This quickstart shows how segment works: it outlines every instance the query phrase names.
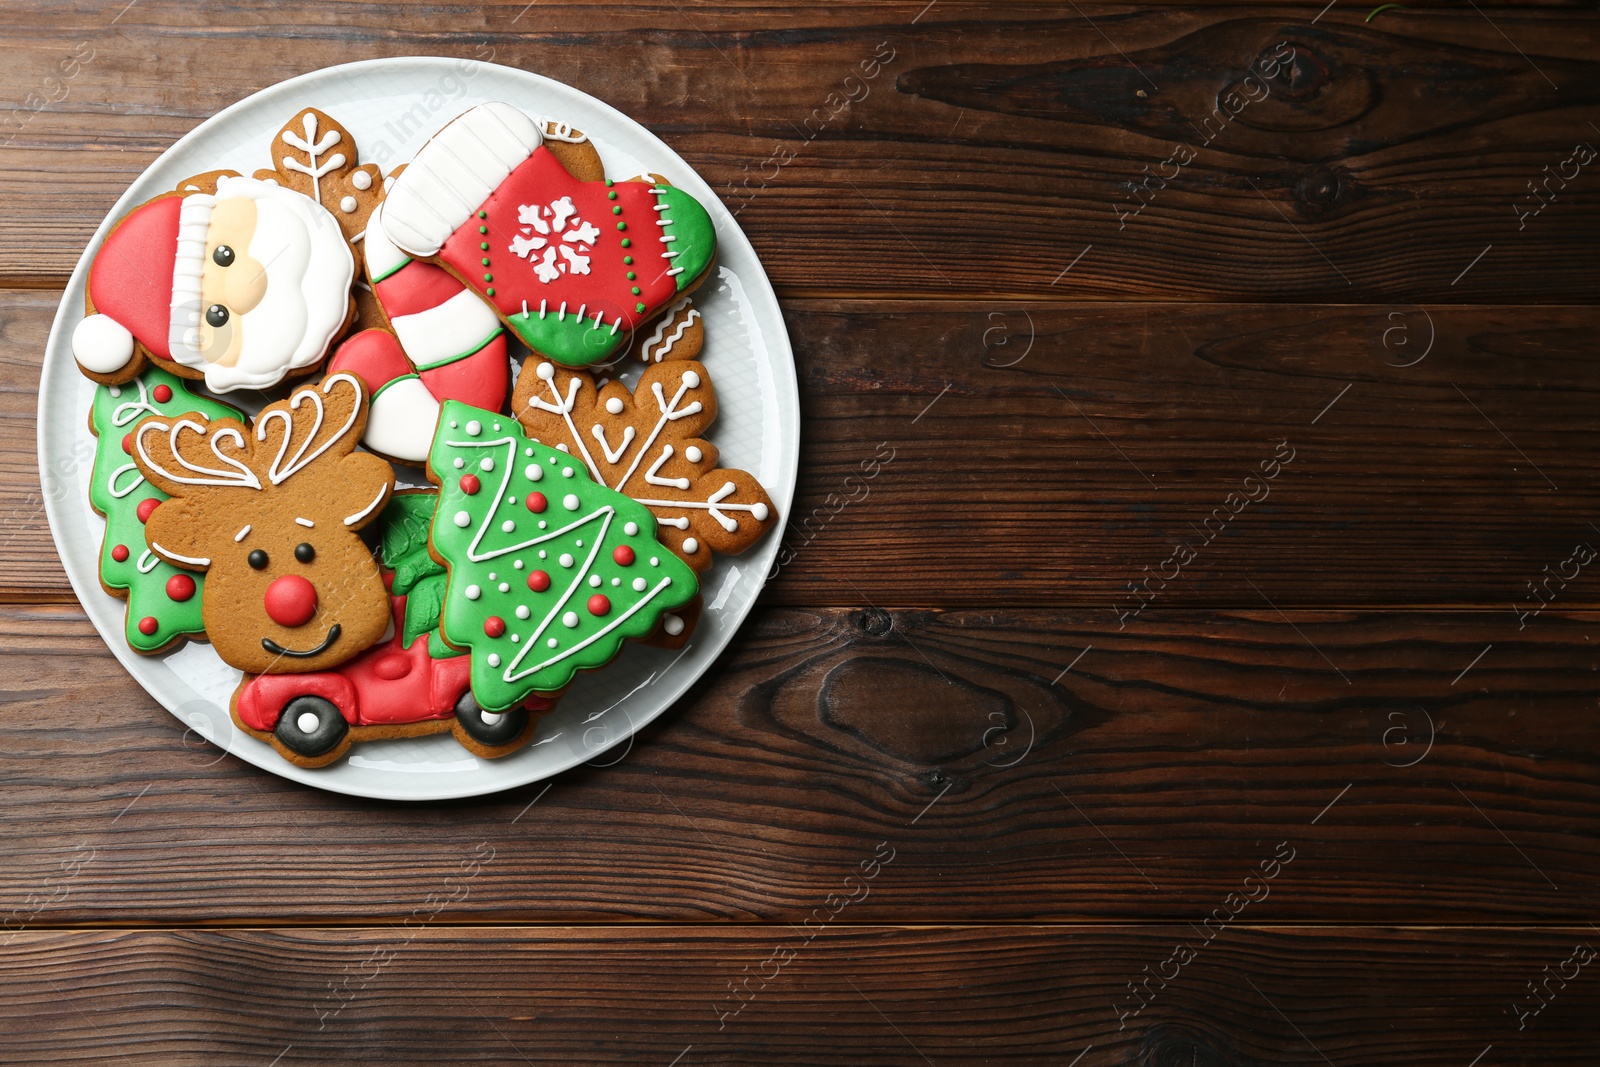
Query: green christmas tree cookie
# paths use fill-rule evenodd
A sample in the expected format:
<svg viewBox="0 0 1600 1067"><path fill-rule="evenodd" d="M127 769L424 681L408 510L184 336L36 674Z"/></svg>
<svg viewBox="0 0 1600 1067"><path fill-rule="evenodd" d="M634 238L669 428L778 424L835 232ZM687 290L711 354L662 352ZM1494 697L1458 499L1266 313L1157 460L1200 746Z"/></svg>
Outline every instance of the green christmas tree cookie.
<svg viewBox="0 0 1600 1067"><path fill-rule="evenodd" d="M558 692L581 670L601 667L615 657L625 640L649 636L666 612L686 606L699 592L695 572L655 539L656 520L648 508L591 480L572 455L527 439L515 419L449 400L443 406L429 459L429 476L442 487L431 530L431 550L450 569L441 622L444 640L472 652L472 691L482 709L499 712L515 707L530 695Z"/></svg>
<svg viewBox="0 0 1600 1067"><path fill-rule="evenodd" d="M124 629L130 646L142 654L156 654L187 638L204 634L201 609L204 575L177 568L157 558L146 546L144 522L167 496L145 480L131 460L129 434L135 424L145 416L197 413L200 422L219 417L242 417L234 408L191 392L183 380L153 366L138 377L121 385L96 387L89 425L97 440L89 493L91 506L107 520L100 561L100 584L110 594L128 600Z"/></svg>

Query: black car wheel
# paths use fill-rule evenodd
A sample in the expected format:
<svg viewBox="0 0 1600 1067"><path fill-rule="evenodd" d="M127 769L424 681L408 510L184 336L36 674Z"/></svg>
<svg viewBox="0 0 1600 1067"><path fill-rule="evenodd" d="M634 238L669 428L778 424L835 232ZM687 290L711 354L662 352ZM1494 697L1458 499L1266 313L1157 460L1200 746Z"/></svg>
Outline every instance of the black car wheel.
<svg viewBox="0 0 1600 1067"><path fill-rule="evenodd" d="M332 702L320 697L307 695L295 698L284 708L274 732L279 741L290 750L304 757L316 757L331 751L340 743L348 732L348 724L336 706Z"/></svg>
<svg viewBox="0 0 1600 1067"><path fill-rule="evenodd" d="M470 690L466 690L457 701L455 712L458 721L468 736L481 744L492 747L508 744L516 740L527 727L529 717L526 709L518 708L502 713L489 712L481 709Z"/></svg>

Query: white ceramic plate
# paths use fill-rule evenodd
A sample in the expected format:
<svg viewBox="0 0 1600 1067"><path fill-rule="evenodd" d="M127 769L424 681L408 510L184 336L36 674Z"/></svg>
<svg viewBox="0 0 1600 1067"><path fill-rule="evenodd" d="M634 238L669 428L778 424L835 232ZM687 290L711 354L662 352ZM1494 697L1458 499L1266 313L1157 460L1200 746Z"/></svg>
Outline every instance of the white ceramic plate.
<svg viewBox="0 0 1600 1067"><path fill-rule="evenodd" d="M222 663L207 643L191 643L161 658L132 653L123 636L124 601L105 594L98 582L98 558L104 523L88 506L87 481L95 445L86 423L94 386L78 372L70 352L71 332L82 316L88 263L115 219L192 174L225 166L247 174L267 165L269 140L302 106L319 106L352 131L363 162L376 162L386 171L406 160L444 123L475 104L496 99L512 103L534 116L566 122L590 136L614 179L652 171L695 195L710 210L720 240L716 274L694 294L705 321L706 345L700 358L712 372L719 398L719 418L710 432L727 465L754 472L785 517L795 488L799 422L796 380L791 350L773 290L749 242L712 190L680 157L646 129L594 97L534 73L473 61L418 57L353 63L309 73L256 93L207 120L161 155L127 190L101 224L71 277L49 338L40 390L38 445L49 521L71 585L107 644L149 693L197 734L258 767L304 783L348 794L395 800L431 800L480 795L534 782L589 760L605 766L624 757L633 734L662 713L707 670L749 612L775 558L780 538L774 533L741 557L720 557L702 579L706 610L690 643L673 653L631 644L609 668L580 677L553 713L542 721L532 746L502 760L481 760L460 747L449 733L414 739L359 743L336 765L315 771L298 768L234 726L226 708L240 673ZM400 468L401 479L423 484L419 474ZM226 399L253 408L248 397L230 393Z"/></svg>

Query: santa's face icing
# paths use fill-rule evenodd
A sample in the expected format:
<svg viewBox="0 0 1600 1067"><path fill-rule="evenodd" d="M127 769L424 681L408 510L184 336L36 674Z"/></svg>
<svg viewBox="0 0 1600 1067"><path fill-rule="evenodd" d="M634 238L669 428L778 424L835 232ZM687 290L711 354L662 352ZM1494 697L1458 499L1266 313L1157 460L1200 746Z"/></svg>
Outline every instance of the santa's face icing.
<svg viewBox="0 0 1600 1067"><path fill-rule="evenodd" d="M171 345L174 360L203 371L207 386L219 392L244 387L263 388L276 384L289 372L318 363L346 321L354 260L336 221L326 210L301 194L255 179L223 178L214 197L192 196L185 201L179 238L180 253L174 279Z"/></svg>

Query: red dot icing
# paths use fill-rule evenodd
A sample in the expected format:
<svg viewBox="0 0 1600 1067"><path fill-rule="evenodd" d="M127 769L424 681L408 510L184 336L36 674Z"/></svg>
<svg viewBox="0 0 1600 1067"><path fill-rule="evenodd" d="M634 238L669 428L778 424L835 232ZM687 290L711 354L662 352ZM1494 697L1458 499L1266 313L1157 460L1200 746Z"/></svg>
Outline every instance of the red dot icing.
<svg viewBox="0 0 1600 1067"><path fill-rule="evenodd" d="M153 389L152 394L157 403L167 403L172 399L173 393L170 387L165 384L159 384Z"/></svg>
<svg viewBox="0 0 1600 1067"><path fill-rule="evenodd" d="M503 635L506 630L506 625L503 619L497 616L491 616L485 620L484 627L484 631L486 635L492 638L497 638Z"/></svg>
<svg viewBox="0 0 1600 1067"><path fill-rule="evenodd" d="M548 501L544 494L537 492L532 492L526 498L526 506L530 512L537 513L541 513L545 511L548 505Z"/></svg>
<svg viewBox="0 0 1600 1067"><path fill-rule="evenodd" d="M153 617L147 617L141 619L138 624L139 631L146 636L151 636L155 634L159 626L158 621Z"/></svg>
<svg viewBox="0 0 1600 1067"><path fill-rule="evenodd" d="M613 559L618 565L625 566L631 565L635 560L635 552L630 546L624 545L620 545L613 551Z"/></svg>
<svg viewBox="0 0 1600 1067"><path fill-rule="evenodd" d="M156 498L147 498L139 503L136 510L137 517L141 523L146 523L153 512L160 505L161 501Z"/></svg>
<svg viewBox="0 0 1600 1067"><path fill-rule="evenodd" d="M316 610L318 600L315 588L310 581L299 575L285 575L276 579L268 586L264 596L265 611L273 621L285 627L298 627L310 621Z"/></svg>
<svg viewBox="0 0 1600 1067"><path fill-rule="evenodd" d="M535 570L528 575L527 582L528 588L535 592L542 592L550 589L551 579L547 572L540 570Z"/></svg>
<svg viewBox="0 0 1600 1067"><path fill-rule="evenodd" d="M123 437L121 444L122 451L126 454L132 455L132 433L130 432Z"/></svg>
<svg viewBox="0 0 1600 1067"><path fill-rule="evenodd" d="M128 547L122 544L116 544L111 551L112 558L119 563L127 561L130 555Z"/></svg>
<svg viewBox="0 0 1600 1067"><path fill-rule="evenodd" d="M176 602L186 602L196 593L196 583L190 575L180 573L170 577L166 584L166 592L169 598Z"/></svg>
<svg viewBox="0 0 1600 1067"><path fill-rule="evenodd" d="M590 597L587 604L587 608L592 615L599 616L606 616L611 609L611 602L607 596L597 593Z"/></svg>
<svg viewBox="0 0 1600 1067"><path fill-rule="evenodd" d="M475 495L479 492L481 485L479 478L473 474L468 474L461 477L460 484L461 489L465 494L470 496Z"/></svg>

